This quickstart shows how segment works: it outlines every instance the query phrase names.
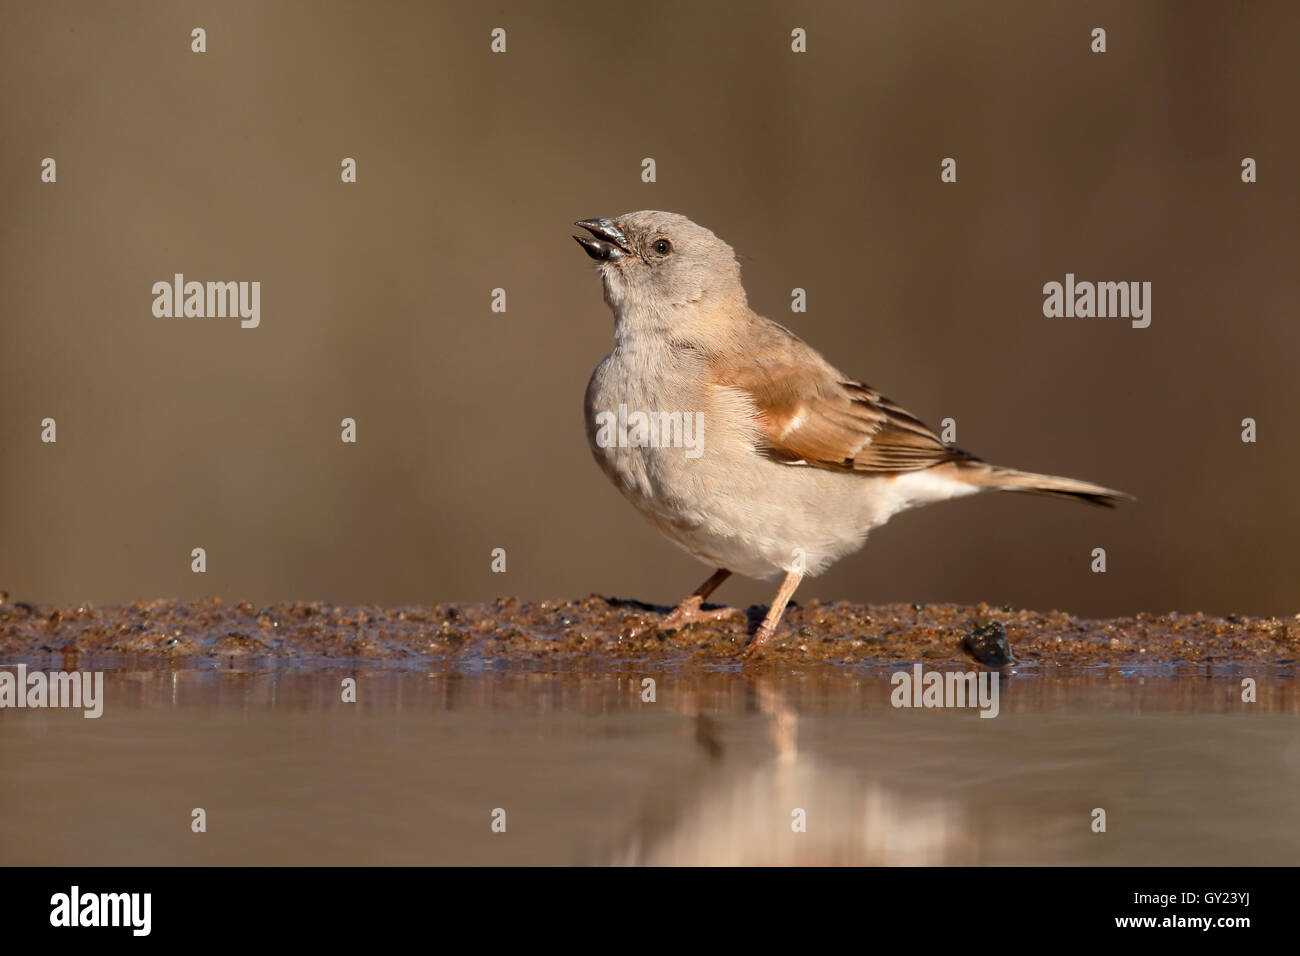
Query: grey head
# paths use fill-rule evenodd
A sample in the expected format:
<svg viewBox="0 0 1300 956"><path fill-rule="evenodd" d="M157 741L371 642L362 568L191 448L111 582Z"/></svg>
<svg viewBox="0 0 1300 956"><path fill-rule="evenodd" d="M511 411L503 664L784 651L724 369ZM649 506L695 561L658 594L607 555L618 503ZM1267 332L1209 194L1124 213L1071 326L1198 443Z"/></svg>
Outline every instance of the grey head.
<svg viewBox="0 0 1300 956"><path fill-rule="evenodd" d="M733 249L706 228L679 214L649 210L629 213L613 218L582 219L575 223L592 235L573 237L598 264L607 302L620 318L632 313L669 319L671 313L699 305L744 305L745 296L740 279L740 271Z"/></svg>

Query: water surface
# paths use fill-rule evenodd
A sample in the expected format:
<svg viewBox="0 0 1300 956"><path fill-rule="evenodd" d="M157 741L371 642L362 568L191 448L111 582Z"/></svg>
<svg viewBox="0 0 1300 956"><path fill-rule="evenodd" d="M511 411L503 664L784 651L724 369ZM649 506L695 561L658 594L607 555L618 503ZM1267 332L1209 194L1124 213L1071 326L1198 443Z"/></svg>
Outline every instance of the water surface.
<svg viewBox="0 0 1300 956"><path fill-rule="evenodd" d="M843 669L773 677L729 671L542 674L497 669L489 660L470 673L209 667L181 670L129 669L106 672L104 715L94 720L66 710L0 710L0 864L568 864L572 863L1119 864L1295 864L1300 858L1300 695L1288 670L1258 675L1258 703L1242 703L1239 672L1144 676L1103 669L1069 676L1020 673L1002 678L999 717L981 720L974 711L894 709L888 673ZM357 703L341 701L344 677L357 680ZM207 833L191 832L191 812L206 810ZM1093 808L1106 810L1106 833L1091 832ZM655 702L643 701L645 678L655 680ZM793 832L801 810L806 832Z"/></svg>

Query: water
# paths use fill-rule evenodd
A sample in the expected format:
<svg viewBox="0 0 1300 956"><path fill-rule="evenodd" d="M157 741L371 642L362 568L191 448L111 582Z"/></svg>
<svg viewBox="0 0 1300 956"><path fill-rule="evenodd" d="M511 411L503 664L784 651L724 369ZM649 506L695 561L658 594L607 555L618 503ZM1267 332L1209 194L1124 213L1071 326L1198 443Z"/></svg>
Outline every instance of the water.
<svg viewBox="0 0 1300 956"><path fill-rule="evenodd" d="M830 669L787 677L725 671L543 674L504 670L487 661L476 673L270 669L116 670L105 674L105 711L99 720L60 710L0 710L0 864L568 864L572 863L1119 864L1295 864L1300 858L1300 693L1288 672L1257 674L1259 703L1242 703L1240 674L1147 676L1100 670L1068 676L1021 674L1003 678L1000 716L981 720L974 711L893 709L887 670ZM341 702L341 681L356 677L358 703ZM191 832L192 809L206 811L207 833ZM1091 832L1094 807L1106 810L1106 833ZM644 678L655 679L656 702L642 702ZM505 832L493 832L494 811L504 811ZM806 832L792 832L798 809L804 812Z"/></svg>

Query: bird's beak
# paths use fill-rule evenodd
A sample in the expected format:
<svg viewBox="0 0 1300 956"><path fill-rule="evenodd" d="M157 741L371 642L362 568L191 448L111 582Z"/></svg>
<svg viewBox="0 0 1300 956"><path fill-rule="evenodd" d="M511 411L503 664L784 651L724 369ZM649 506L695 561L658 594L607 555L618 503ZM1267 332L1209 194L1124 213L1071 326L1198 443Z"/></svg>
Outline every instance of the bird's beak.
<svg viewBox="0 0 1300 956"><path fill-rule="evenodd" d="M574 236L575 240L580 244L592 259L609 262L615 261L629 253L626 238L620 228L609 218L577 220L576 225L589 231L595 238Z"/></svg>

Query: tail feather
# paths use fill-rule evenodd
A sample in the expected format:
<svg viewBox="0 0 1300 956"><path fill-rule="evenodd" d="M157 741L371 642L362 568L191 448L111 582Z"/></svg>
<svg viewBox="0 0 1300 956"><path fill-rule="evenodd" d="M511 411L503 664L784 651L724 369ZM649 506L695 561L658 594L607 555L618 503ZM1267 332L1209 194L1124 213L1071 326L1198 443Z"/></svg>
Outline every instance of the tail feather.
<svg viewBox="0 0 1300 956"><path fill-rule="evenodd" d="M1114 508L1118 502L1135 500L1133 496L1089 482L1064 477L1039 474L973 462L959 470L959 478L971 484L996 490L1019 492L1086 501L1092 504Z"/></svg>

